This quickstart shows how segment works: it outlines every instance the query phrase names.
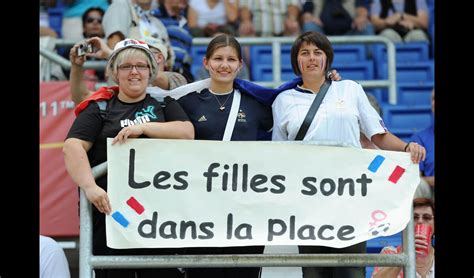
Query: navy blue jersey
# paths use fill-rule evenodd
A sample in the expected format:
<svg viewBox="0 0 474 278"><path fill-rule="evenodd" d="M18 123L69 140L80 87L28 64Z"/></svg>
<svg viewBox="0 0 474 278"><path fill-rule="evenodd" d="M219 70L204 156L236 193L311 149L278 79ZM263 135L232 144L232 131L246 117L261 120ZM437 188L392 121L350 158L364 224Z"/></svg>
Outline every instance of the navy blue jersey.
<svg viewBox="0 0 474 278"><path fill-rule="evenodd" d="M195 130L195 139L200 140L222 140L233 99L233 93L224 95L214 95L208 89L204 89L200 93L194 92L188 94L178 99L178 103L183 107L194 126ZM273 123L271 107L265 106L259 102L253 97L243 93L241 95L241 101L233 133L231 139L233 141L249 141L261 139L263 133L270 130ZM223 110L219 109L222 105L226 108Z"/></svg>

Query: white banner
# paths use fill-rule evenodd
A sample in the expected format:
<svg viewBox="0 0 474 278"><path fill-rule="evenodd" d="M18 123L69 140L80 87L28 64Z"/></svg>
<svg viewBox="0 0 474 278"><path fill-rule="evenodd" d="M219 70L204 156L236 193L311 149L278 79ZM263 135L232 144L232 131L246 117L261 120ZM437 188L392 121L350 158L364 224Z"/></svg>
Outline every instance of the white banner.
<svg viewBox="0 0 474 278"><path fill-rule="evenodd" d="M413 195L419 182L418 165L412 163L408 153L376 150L364 150L352 148L318 146L299 142L236 142L148 139L128 139L125 144L112 146L108 138L108 192L113 212L106 218L107 246L114 248L205 247L257 245L317 245L341 248L383 235L391 235L402 231L409 221Z"/></svg>

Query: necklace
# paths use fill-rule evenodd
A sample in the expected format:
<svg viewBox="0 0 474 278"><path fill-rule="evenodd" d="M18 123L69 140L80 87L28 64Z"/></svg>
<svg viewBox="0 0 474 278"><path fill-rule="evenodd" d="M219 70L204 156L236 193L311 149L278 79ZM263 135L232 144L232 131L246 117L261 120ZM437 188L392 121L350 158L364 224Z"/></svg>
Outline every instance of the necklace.
<svg viewBox="0 0 474 278"><path fill-rule="evenodd" d="M233 90L229 93L227 97L223 103L220 102L219 99L214 92L212 92L209 88L209 90L216 100L218 102L219 106L219 110L222 111L226 109L225 105L229 99L232 94Z"/></svg>

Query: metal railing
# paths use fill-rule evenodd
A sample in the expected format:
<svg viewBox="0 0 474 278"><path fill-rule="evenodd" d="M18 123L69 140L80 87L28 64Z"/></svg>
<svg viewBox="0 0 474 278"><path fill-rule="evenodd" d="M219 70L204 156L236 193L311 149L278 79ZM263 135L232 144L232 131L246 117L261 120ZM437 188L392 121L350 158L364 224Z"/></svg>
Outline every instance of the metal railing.
<svg viewBox="0 0 474 278"><path fill-rule="evenodd" d="M375 265L386 266L403 266L405 277L416 278L415 261L414 232L413 218L411 216L409 222L403 233L403 253L386 255L374 254L278 254L238 255L179 255L119 256L93 256L92 251L92 207L81 189L80 194L80 239L79 262L79 278L90 278L94 268L151 268L200 267L300 267L323 266L343 267L352 266L371 266ZM107 164L105 162L93 168L93 174L95 179L107 173Z"/></svg>
<svg viewBox="0 0 474 278"><path fill-rule="evenodd" d="M337 44L364 43L364 44L383 43L386 45L387 55L388 79L374 80L356 80L365 88L377 88L384 87L388 88L389 98L389 104L397 104L396 77L396 60L395 58L396 52L394 43L382 36L329 36L328 38L332 43ZM238 40L242 45L257 45L272 44L272 70L273 80L270 82L265 82L255 81L255 83L265 86L272 87L276 87L282 84L281 75L281 44L293 44L295 37L261 37L255 38L239 37ZM70 62L53 51L40 47L40 54L50 60L51 62L59 64L63 69L70 69ZM87 61L84 65L84 69L103 69L106 65L105 61ZM211 40L211 38L193 38L193 45L207 45ZM56 47L70 46L76 43L75 41L58 39L56 41ZM49 74L45 72L45 77Z"/></svg>

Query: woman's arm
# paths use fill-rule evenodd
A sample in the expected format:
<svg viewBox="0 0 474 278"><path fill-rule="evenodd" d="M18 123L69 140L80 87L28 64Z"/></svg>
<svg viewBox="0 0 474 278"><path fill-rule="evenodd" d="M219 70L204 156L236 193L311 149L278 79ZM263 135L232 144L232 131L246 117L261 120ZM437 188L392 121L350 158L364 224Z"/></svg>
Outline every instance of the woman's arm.
<svg viewBox="0 0 474 278"><path fill-rule="evenodd" d="M129 138L136 138L143 134L144 135L150 138L178 139L194 139L194 128L191 122L187 121L173 121L169 122L150 122L137 125L130 126L123 128L113 140L112 144L118 142L121 144L125 142Z"/></svg>
<svg viewBox="0 0 474 278"><path fill-rule="evenodd" d="M89 161L87 155L87 151L92 147L92 143L82 140L74 138L69 138L64 142L63 151L66 168L73 181L85 192L87 198L100 212L108 214L111 212L111 207L109 199L106 192L102 188L97 185L93 176Z"/></svg>
<svg viewBox="0 0 474 278"><path fill-rule="evenodd" d="M408 152L411 154L411 158L414 163L419 163L420 161L425 159L426 153L425 148L417 143L413 142L406 143L391 133L387 131L386 133L372 135L371 141L376 144L375 145L381 149L395 151Z"/></svg>

